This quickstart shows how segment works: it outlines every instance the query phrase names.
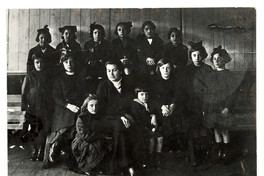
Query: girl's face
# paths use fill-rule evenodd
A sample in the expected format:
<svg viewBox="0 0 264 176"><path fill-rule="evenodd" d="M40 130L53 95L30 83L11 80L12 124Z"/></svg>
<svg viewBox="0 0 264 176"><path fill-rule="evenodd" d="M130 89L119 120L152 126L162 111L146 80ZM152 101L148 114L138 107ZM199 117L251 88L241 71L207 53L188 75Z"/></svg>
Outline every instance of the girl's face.
<svg viewBox="0 0 264 176"><path fill-rule="evenodd" d="M103 37L102 32L102 31L98 29L94 29L93 32L93 38L95 42L100 42L102 39L102 35Z"/></svg>
<svg viewBox="0 0 264 176"><path fill-rule="evenodd" d="M171 72L171 66L168 62L167 64L162 65L160 68L161 77L164 79L169 79Z"/></svg>
<svg viewBox="0 0 264 176"><path fill-rule="evenodd" d="M47 40L45 34L42 33L40 34L38 40L39 38L39 42L38 42L41 47L43 47L47 45Z"/></svg>
<svg viewBox="0 0 264 176"><path fill-rule="evenodd" d="M121 72L115 64L107 64L106 68L107 76L110 81L114 81L115 82L120 80L122 76L122 70Z"/></svg>
<svg viewBox="0 0 264 176"><path fill-rule="evenodd" d="M74 72L74 65L75 67L74 61L72 57L69 57L68 59L63 62L63 65L66 72Z"/></svg>
<svg viewBox="0 0 264 176"><path fill-rule="evenodd" d="M41 71L43 68L43 61L40 59L34 59L34 66L36 70L37 71Z"/></svg>
<svg viewBox="0 0 264 176"><path fill-rule="evenodd" d="M200 51L195 51L191 53L191 58L195 66L200 66L202 62L202 59Z"/></svg>
<svg viewBox="0 0 264 176"><path fill-rule="evenodd" d="M87 110L90 112L88 113L95 114L98 112L98 100L90 100L87 105Z"/></svg>
<svg viewBox="0 0 264 176"><path fill-rule="evenodd" d="M74 39L73 37L74 35L72 31L68 29L65 29L64 34L63 32L63 37L65 42L68 43Z"/></svg>
<svg viewBox="0 0 264 176"><path fill-rule="evenodd" d="M123 38L127 37L128 33L127 28L126 29L123 25L119 25L117 28L117 31L119 38Z"/></svg>
<svg viewBox="0 0 264 176"><path fill-rule="evenodd" d="M146 37L147 38L153 38L154 36L155 31L154 28L153 29L150 25L146 25L143 30Z"/></svg>
<svg viewBox="0 0 264 176"><path fill-rule="evenodd" d="M144 103L147 103L148 101L149 93L147 92L138 92L138 100Z"/></svg>
<svg viewBox="0 0 264 176"><path fill-rule="evenodd" d="M170 40L174 46L175 45L181 43L181 35L179 33L173 32L172 32L170 36Z"/></svg>
<svg viewBox="0 0 264 176"><path fill-rule="evenodd" d="M218 53L214 55L213 58L213 64L216 69L220 69L225 68L225 63L224 58L221 57L219 53Z"/></svg>

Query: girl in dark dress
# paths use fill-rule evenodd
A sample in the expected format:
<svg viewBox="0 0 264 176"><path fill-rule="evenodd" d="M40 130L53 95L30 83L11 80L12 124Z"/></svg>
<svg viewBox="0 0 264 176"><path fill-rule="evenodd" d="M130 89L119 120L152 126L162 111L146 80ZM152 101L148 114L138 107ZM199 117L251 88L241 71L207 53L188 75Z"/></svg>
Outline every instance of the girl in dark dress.
<svg viewBox="0 0 264 176"><path fill-rule="evenodd" d="M163 58L169 58L173 66L173 71L178 71L183 70L183 68L187 65L188 59L188 49L182 42L182 34L180 30L176 28L170 28L169 32L168 33L168 39L170 40L169 42L165 44L164 49L162 54Z"/></svg>
<svg viewBox="0 0 264 176"><path fill-rule="evenodd" d="M55 104L55 109L54 116L52 122L51 134L48 136L46 144L46 155L45 155L43 168L47 168L51 167L58 157L62 149L66 154L66 164L69 169L73 171L79 173L83 173L77 169L77 164L73 156L71 149L71 142L74 137L75 126L75 122L77 118L78 113L83 101L84 97L83 93L84 75L80 72L74 71L76 70L75 63L75 57L77 56L71 53L67 53L61 55L61 62L63 65L65 71L58 76L55 81L53 87L53 96Z"/></svg>
<svg viewBox="0 0 264 176"><path fill-rule="evenodd" d="M137 60L137 51L135 45L135 41L127 36L130 34L132 26L132 22L121 22L116 25L115 31L114 33L119 36L118 37L112 41L112 47L113 55L123 63L124 67L124 74L126 75L130 75L135 72Z"/></svg>
<svg viewBox="0 0 264 176"><path fill-rule="evenodd" d="M21 139L24 140L30 139L32 143L32 149L31 160L33 161L37 160L42 161L43 159L46 136L50 129L51 114L52 108L52 101L51 103L52 97L51 93L52 84L52 80L48 72L50 71L46 69L46 58L44 58L44 55L41 51L40 53L36 53L32 55L32 60L34 64L35 69L28 73L24 80L22 87L22 98L21 111L23 111L25 115L25 121L23 125L23 130L24 134Z"/></svg>
<svg viewBox="0 0 264 176"><path fill-rule="evenodd" d="M47 61L45 61L46 63L47 68L51 68L55 66L56 64L56 62L54 58L55 54L55 49L51 46L49 45L52 41L51 35L49 31L48 25L45 25L44 28L38 29L37 32L36 42L38 42L38 45L30 49L29 52L27 62L27 73L29 73L36 68L34 68L34 63L32 57L33 54L36 53L42 53L46 56L44 56Z"/></svg>
<svg viewBox="0 0 264 176"><path fill-rule="evenodd" d="M221 45L214 49L211 55L211 61L215 67L215 71L213 72L207 77L209 89L208 94L205 95L206 99L205 106L204 110L206 114L205 119L205 123L206 127L210 129L214 129L214 133L217 150L217 163L223 161L227 163L230 158L230 139L229 130L233 126L234 117L232 114L232 107L234 103L234 99L233 94L234 89L232 85L232 72L225 68L225 64L231 61L231 58L225 49L222 49Z"/></svg>
<svg viewBox="0 0 264 176"><path fill-rule="evenodd" d="M138 66L140 70L140 73L150 75L154 75L155 73L156 64L161 57L162 52L164 43L157 35L155 32L156 28L156 25L151 21L145 21L142 26L142 29L143 35L138 36L137 40L136 41L139 61Z"/></svg>

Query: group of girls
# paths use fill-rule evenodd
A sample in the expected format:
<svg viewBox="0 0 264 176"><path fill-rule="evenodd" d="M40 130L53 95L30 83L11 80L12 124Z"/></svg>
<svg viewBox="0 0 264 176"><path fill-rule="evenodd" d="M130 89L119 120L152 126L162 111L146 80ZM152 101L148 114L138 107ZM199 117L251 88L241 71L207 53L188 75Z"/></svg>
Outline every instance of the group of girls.
<svg viewBox="0 0 264 176"><path fill-rule="evenodd" d="M160 170L160 154L166 145L171 150L177 151L190 138L195 146L204 145L208 142L208 133L213 132L215 140L214 147L215 163L227 163L230 159L230 139L228 130L232 127L233 121L231 110L233 104L232 73L224 65L232 60L227 51L220 46L214 49L210 57L214 69L203 61L209 55L201 42L189 42L189 50L182 42L182 35L180 30L176 28L171 28L168 33L169 42L165 44L156 33L156 25L151 21L145 21L142 26L142 33L134 40L129 37L132 27L132 22L121 22L117 24L114 32L118 37L111 42L105 40L105 31L102 25L94 23L90 25L90 40L85 43L83 49L76 40L77 26L66 26L59 28L62 40L55 49L49 45L52 41L48 26L38 30L36 41L38 45L29 51L27 66L27 73L22 86L22 110L25 114L24 132L31 132L32 153L31 161L44 161L43 169L52 167L65 156L67 168L72 171L89 175L104 163L108 163L105 169L107 173L123 172L132 175L142 174L144 168L153 167ZM201 162L201 152L194 150L191 157L191 164L195 166ZM174 139L184 136L181 141ZM188 57L192 63L187 65Z"/></svg>

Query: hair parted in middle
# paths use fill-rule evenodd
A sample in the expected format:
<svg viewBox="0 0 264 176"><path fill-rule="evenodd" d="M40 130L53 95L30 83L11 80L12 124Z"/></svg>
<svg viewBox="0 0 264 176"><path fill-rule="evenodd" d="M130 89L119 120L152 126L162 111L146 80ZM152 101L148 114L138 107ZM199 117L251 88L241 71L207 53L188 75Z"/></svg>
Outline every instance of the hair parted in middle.
<svg viewBox="0 0 264 176"><path fill-rule="evenodd" d="M129 35L131 31L132 26L133 28L132 22L120 22L116 25L115 29L114 34L118 35L118 34L117 30L118 26L124 26L124 28L126 28Z"/></svg>
<svg viewBox="0 0 264 176"><path fill-rule="evenodd" d="M103 26L99 24L95 24L97 23L95 22L91 24L90 27L90 32L89 37L92 38L93 38L93 31L96 29L100 30L102 33L102 38L106 37L105 36L105 30Z"/></svg>
<svg viewBox="0 0 264 176"><path fill-rule="evenodd" d="M188 42L188 43L191 47L188 52L188 55L191 60L191 53L195 51L200 51L200 53L203 61L206 57L207 59L208 54L207 54L206 50L202 44L202 41L197 42L191 41Z"/></svg>
<svg viewBox="0 0 264 176"><path fill-rule="evenodd" d="M88 95L84 101L81 107L81 113L87 111L87 108L89 101L94 100L98 100L97 96L95 95L97 94L88 94Z"/></svg>

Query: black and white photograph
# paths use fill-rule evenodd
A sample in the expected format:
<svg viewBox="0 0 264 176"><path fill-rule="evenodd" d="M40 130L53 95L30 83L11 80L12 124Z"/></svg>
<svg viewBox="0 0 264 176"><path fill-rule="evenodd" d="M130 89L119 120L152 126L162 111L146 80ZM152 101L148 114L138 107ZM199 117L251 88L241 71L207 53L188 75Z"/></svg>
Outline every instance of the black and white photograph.
<svg viewBox="0 0 264 176"><path fill-rule="evenodd" d="M5 145L7 144L7 174L11 176L51 176L55 175L74 176L80 175L97 176L234 176L257 176L257 170L257 91L257 41L256 37L257 25L257 9L253 7L179 7L172 7L118 8L74 8L5 8L6 48L6 68L6 113L7 139Z"/></svg>

